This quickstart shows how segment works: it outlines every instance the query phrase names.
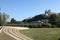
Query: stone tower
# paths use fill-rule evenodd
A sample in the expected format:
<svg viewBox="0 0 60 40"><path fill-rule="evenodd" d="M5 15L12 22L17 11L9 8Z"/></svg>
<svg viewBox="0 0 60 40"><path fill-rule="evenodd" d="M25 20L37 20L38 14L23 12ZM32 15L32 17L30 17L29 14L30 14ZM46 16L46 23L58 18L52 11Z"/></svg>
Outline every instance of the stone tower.
<svg viewBox="0 0 60 40"><path fill-rule="evenodd" d="M50 16L51 12L51 10L46 10L45 13L46 16Z"/></svg>

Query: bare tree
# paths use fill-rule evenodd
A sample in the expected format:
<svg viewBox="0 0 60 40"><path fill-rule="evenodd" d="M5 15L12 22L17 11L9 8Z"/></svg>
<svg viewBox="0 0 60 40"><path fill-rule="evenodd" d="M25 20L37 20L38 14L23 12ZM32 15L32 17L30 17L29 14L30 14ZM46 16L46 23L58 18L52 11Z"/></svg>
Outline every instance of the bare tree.
<svg viewBox="0 0 60 40"><path fill-rule="evenodd" d="M0 11L0 25L5 25L7 20L9 18L9 14L8 16L7 14L3 12L2 14Z"/></svg>

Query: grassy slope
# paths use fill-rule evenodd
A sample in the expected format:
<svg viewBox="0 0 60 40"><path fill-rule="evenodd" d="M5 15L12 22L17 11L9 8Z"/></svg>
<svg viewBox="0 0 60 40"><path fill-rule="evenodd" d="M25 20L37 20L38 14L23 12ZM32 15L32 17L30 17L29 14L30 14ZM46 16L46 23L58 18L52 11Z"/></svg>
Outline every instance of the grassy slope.
<svg viewBox="0 0 60 40"><path fill-rule="evenodd" d="M0 34L0 40L15 40L15 39L7 35L3 32L1 33Z"/></svg>
<svg viewBox="0 0 60 40"><path fill-rule="evenodd" d="M20 30L21 33L35 40L58 40L60 37L60 28L32 28L28 30Z"/></svg>

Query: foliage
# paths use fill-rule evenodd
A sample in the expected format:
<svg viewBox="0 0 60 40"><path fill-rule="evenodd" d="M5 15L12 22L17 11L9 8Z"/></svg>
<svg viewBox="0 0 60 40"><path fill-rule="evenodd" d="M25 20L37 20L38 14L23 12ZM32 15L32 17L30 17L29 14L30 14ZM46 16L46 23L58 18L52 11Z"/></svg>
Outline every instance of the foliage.
<svg viewBox="0 0 60 40"><path fill-rule="evenodd" d="M9 15L7 15L7 14L3 12L4 13L0 13L0 25L5 25L7 21L8 17L9 19Z"/></svg>
<svg viewBox="0 0 60 40"><path fill-rule="evenodd" d="M50 12L50 10L46 12L44 13L46 14L41 14L34 16L35 17L25 19L21 22L22 21L16 21L13 17L10 22L9 21L7 25L10 26L8 25L13 26L22 26L32 28L55 28L60 27L60 15L59 14ZM48 14L48 15L47 16L47 14Z"/></svg>
<svg viewBox="0 0 60 40"><path fill-rule="evenodd" d="M52 14L49 18L49 23L51 23L53 25L59 25L60 27L60 15L56 14Z"/></svg>
<svg viewBox="0 0 60 40"><path fill-rule="evenodd" d="M48 16L43 15L45 14L40 14L38 15L37 15L33 17L28 19L24 19L23 22L25 22L29 23L35 21L39 21L40 20L41 21L49 18L48 17Z"/></svg>
<svg viewBox="0 0 60 40"><path fill-rule="evenodd" d="M16 23L16 20L13 18L12 17L10 22L12 23Z"/></svg>

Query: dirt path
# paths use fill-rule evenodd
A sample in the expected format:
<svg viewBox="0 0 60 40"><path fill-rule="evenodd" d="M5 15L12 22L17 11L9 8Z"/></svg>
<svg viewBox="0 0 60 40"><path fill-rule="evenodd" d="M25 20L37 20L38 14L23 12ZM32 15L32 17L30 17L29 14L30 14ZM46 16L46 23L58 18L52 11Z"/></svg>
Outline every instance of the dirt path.
<svg viewBox="0 0 60 40"><path fill-rule="evenodd" d="M3 29L4 33L5 33L14 38L17 40L34 40L20 33L19 30L25 30L26 28L26 30L30 28L20 27L4 27Z"/></svg>

